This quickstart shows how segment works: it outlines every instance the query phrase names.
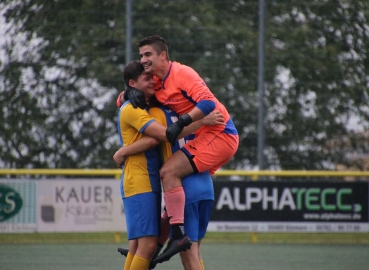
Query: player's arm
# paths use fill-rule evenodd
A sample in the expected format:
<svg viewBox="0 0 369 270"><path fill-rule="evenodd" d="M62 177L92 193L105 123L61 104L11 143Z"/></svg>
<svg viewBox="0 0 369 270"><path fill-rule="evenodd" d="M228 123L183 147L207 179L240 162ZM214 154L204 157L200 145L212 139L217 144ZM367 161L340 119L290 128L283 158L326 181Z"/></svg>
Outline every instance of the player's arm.
<svg viewBox="0 0 369 270"><path fill-rule="evenodd" d="M143 132L146 135L157 139L161 141L168 141L166 137L166 127L163 126L163 125L156 121L153 121L147 126Z"/></svg>
<svg viewBox="0 0 369 270"><path fill-rule="evenodd" d="M200 101L189 113L186 113L191 117L192 121L196 121L201 119L203 118L212 112L215 108L215 102L207 100L202 100L204 101Z"/></svg>
<svg viewBox="0 0 369 270"><path fill-rule="evenodd" d="M123 163L126 156L139 153L147 150L160 143L157 139L145 136L136 141L119 149L114 155L113 158L119 168L122 163ZM151 125L149 124L156 121L150 116L146 110L140 109L135 109L129 104L124 108L125 112L120 120L122 120L128 125L129 125L138 131L142 133L146 126Z"/></svg>
<svg viewBox="0 0 369 270"><path fill-rule="evenodd" d="M185 137L191 134L196 130L202 126L205 125L220 125L218 124L224 125L224 119L222 113L219 112L221 111L216 110L210 114L206 117L193 123L188 126L183 128L182 132L179 134L178 139L180 139ZM155 138L161 141L165 141L168 142L169 140L167 139L166 132L167 130L165 126L160 123L156 121L153 122L149 124L143 132L144 134Z"/></svg>
<svg viewBox="0 0 369 270"><path fill-rule="evenodd" d="M204 100L197 104L195 108L188 113L184 114L179 117L178 121L169 126L166 131L166 136L169 142L173 145L175 145L176 139L177 141L180 137L179 136L183 131L185 127L190 125L192 123L197 120L203 119L203 117L209 114L214 110L215 106L215 102L207 100ZM200 105L202 106L197 106Z"/></svg>
<svg viewBox="0 0 369 270"><path fill-rule="evenodd" d="M187 113L189 115L193 122L201 119L206 116L213 111L216 107L216 100L214 96L211 92L202 78L191 68L181 69L180 78L181 78L178 83L179 89L184 89L186 93L192 100L196 102L195 107L191 111Z"/></svg>
<svg viewBox="0 0 369 270"><path fill-rule="evenodd" d="M113 158L117 166L119 167L123 164L126 157L132 155L140 153L148 150L153 147L157 146L160 142L158 139L152 137L146 136L145 136L140 139L129 145L119 148L114 155Z"/></svg>
<svg viewBox="0 0 369 270"><path fill-rule="evenodd" d="M196 102L195 107L189 112L180 116L177 122L174 123L167 128L166 136L173 146L177 139L183 128L189 125L193 122L201 119L213 111L216 107L216 100L214 96L210 91L203 80L200 77L192 68L188 68L181 71L181 79L178 83L179 89L185 89L186 93L192 100Z"/></svg>
<svg viewBox="0 0 369 270"><path fill-rule="evenodd" d="M117 108L119 108L123 105L125 101L124 96L124 90L121 92L120 92L117 98L116 103Z"/></svg>
<svg viewBox="0 0 369 270"><path fill-rule="evenodd" d="M215 110L203 118L197 121L192 123L188 126L184 128L182 133L188 133L186 136L194 132L201 127L205 125L209 126L214 125L225 125L224 120L223 114L218 110Z"/></svg>
<svg viewBox="0 0 369 270"><path fill-rule="evenodd" d="M125 146L126 150L123 152L125 155L126 156L137 154L148 150L153 147L157 146L160 142L161 141L157 139L152 137L147 136L143 136L142 138L129 145Z"/></svg>
<svg viewBox="0 0 369 270"><path fill-rule="evenodd" d="M144 134L162 141L168 142L168 140L166 136L166 127L156 121L153 122L149 124L143 132ZM183 138L193 133L195 127L197 129L195 125L194 127L189 127L191 128L188 127L181 132L178 137L178 139Z"/></svg>

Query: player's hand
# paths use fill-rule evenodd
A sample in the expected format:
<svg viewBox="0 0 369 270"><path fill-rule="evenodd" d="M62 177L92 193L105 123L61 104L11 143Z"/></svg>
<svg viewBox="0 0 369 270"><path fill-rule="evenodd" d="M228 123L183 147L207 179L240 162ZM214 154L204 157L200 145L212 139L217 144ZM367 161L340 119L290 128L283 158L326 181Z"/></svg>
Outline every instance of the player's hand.
<svg viewBox="0 0 369 270"><path fill-rule="evenodd" d="M126 157L126 156L122 154L123 147L121 147L121 148L117 150L113 157L114 160L118 168L121 168L125 161Z"/></svg>
<svg viewBox="0 0 369 270"><path fill-rule="evenodd" d="M160 107L162 104L156 99L155 95L153 96L151 96L148 100L149 106L152 107Z"/></svg>
<svg viewBox="0 0 369 270"><path fill-rule="evenodd" d="M184 127L192 123L193 120L192 119L188 114L183 114L185 115L180 116L177 122L174 123L167 128L166 133L166 137L173 147L174 146L177 140L177 138L182 131Z"/></svg>
<svg viewBox="0 0 369 270"><path fill-rule="evenodd" d="M224 117L222 113L218 110L217 110L212 111L212 112L202 119L202 124L205 125L209 126L216 125L225 125L224 121Z"/></svg>
<svg viewBox="0 0 369 270"><path fill-rule="evenodd" d="M122 91L118 96L116 102L116 106L119 108L123 105L125 101L124 96L124 91Z"/></svg>
<svg viewBox="0 0 369 270"><path fill-rule="evenodd" d="M173 146L174 146L177 140L178 135L181 133L184 127L182 127L178 126L177 122L169 126L166 131L166 136L168 140L171 144Z"/></svg>
<svg viewBox="0 0 369 270"><path fill-rule="evenodd" d="M129 87L125 90L124 95L124 99L126 100L130 100L131 103L134 108L140 107L138 108L145 109L147 106L146 99L143 93L143 92L140 91L132 87Z"/></svg>

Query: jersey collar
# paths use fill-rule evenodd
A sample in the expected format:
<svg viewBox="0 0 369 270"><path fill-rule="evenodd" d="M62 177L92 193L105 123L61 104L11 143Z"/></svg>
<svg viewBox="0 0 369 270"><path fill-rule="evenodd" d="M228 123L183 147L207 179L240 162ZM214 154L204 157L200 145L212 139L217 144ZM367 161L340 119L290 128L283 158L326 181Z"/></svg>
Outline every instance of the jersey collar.
<svg viewBox="0 0 369 270"><path fill-rule="evenodd" d="M161 85L163 89L165 89L164 85L166 80L170 74L172 66L172 62L170 60L169 64L169 68L168 72L164 78L161 82Z"/></svg>

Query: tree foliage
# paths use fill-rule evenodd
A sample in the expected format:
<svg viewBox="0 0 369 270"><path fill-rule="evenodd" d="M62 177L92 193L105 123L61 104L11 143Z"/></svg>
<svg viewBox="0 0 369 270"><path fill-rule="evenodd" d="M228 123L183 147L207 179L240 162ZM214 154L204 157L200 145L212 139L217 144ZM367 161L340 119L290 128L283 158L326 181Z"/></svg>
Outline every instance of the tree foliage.
<svg viewBox="0 0 369 270"><path fill-rule="evenodd" d="M0 162L6 167L110 168L114 166L112 156L119 145L116 133L116 109L113 104L117 94L124 86L122 76L125 60L125 1L112 0L98 1L85 0L25 1L4 0L2 5L9 27L3 47L5 53L0 66L0 121ZM342 0L309 1L287 0L267 2L266 12L265 119L267 168L298 169L333 169L336 164L353 165L353 153L363 153L368 146L363 136L368 127L368 71L369 3L364 1ZM156 33L168 40L170 59L193 67L204 79L219 100L225 104L231 114L240 134L240 147L233 160L227 164L227 168L252 168L257 165L257 112L259 103L257 90L258 56L258 1L236 1L232 0L210 1L161 1L143 0L133 2L133 58L138 60L137 40ZM360 130L351 130L348 125L353 118L359 122Z"/></svg>

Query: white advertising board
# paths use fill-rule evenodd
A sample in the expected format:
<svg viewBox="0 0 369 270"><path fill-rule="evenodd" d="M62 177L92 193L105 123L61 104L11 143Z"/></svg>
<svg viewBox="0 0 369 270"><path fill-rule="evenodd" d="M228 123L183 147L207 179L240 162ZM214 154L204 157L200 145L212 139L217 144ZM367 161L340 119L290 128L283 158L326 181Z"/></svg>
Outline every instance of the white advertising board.
<svg viewBox="0 0 369 270"><path fill-rule="evenodd" d="M326 223L304 222L221 222L217 222L211 221L208 226L208 231L217 232L271 232L302 233L306 232L311 233L351 233L355 232L360 233L364 233L369 232L369 223Z"/></svg>
<svg viewBox="0 0 369 270"><path fill-rule="evenodd" d="M117 180L76 180L65 179L61 180L38 180L38 232L126 232L126 225L123 205L120 193L120 182Z"/></svg>

